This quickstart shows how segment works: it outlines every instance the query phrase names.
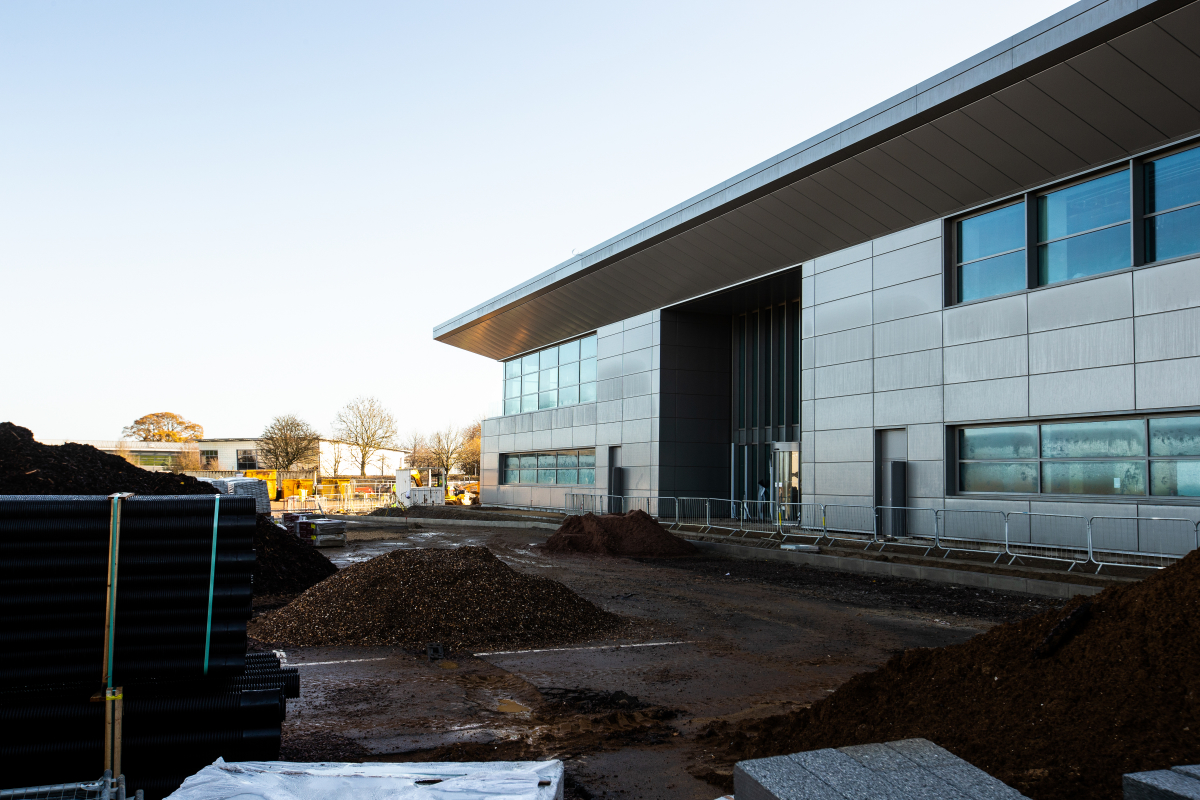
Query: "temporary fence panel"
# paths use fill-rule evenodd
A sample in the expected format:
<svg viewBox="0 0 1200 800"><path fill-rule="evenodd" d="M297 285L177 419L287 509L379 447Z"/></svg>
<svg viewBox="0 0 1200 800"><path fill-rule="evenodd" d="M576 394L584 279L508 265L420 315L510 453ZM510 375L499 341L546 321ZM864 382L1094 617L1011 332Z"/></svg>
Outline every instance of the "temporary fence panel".
<svg viewBox="0 0 1200 800"><path fill-rule="evenodd" d="M1071 562L1073 566L1088 562L1088 520L1082 516L1049 514L1033 512L1007 512L1008 539L1005 551L1013 558L1024 556Z"/></svg>
<svg viewBox="0 0 1200 800"><path fill-rule="evenodd" d="M747 500L735 504L739 513L740 529L743 533L773 533L778 529L778 524L775 514L775 504L768 500L751 501Z"/></svg>
<svg viewBox="0 0 1200 800"><path fill-rule="evenodd" d="M877 506L876 510L877 528L881 542L886 543L892 539L902 544L917 544L936 548L938 541L938 509L928 508Z"/></svg>
<svg viewBox="0 0 1200 800"><path fill-rule="evenodd" d="M1006 517L1004 512L998 511L943 509L937 511L939 538L939 545L944 549L975 550L1002 553L1006 540Z"/></svg>
<svg viewBox="0 0 1200 800"><path fill-rule="evenodd" d="M847 538L861 540L864 536L874 540L876 532L875 525L876 521L875 508L868 506L860 506L824 504L824 535L830 539Z"/></svg>
<svg viewBox="0 0 1200 800"><path fill-rule="evenodd" d="M1198 546L1196 525L1187 519L1165 518L1111 517L1096 516L1089 520L1091 543L1091 559L1098 567L1102 565L1130 564L1160 567L1168 566Z"/></svg>
<svg viewBox="0 0 1200 800"><path fill-rule="evenodd" d="M823 520L824 515L822 504L810 503L785 503L778 505L776 511L781 533L784 537L806 535L822 535L824 531Z"/></svg>

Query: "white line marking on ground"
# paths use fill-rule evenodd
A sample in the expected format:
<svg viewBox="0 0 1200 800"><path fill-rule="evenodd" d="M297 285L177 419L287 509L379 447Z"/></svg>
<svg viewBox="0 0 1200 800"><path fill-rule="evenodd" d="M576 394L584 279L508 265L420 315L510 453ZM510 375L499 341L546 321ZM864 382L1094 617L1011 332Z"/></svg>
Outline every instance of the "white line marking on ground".
<svg viewBox="0 0 1200 800"><path fill-rule="evenodd" d="M287 663L286 666L292 666L296 667L318 665L326 665L377 661L386 659L389 657L380 657L378 658L355 659L315 662L299 662Z"/></svg>
<svg viewBox="0 0 1200 800"><path fill-rule="evenodd" d="M567 648L555 648L474 653L474 657L493 656L515 654L526 654L550 652L557 652L617 649L678 645L692 643L691 641L673 641L671 642L648 643L617 645L594 646Z"/></svg>

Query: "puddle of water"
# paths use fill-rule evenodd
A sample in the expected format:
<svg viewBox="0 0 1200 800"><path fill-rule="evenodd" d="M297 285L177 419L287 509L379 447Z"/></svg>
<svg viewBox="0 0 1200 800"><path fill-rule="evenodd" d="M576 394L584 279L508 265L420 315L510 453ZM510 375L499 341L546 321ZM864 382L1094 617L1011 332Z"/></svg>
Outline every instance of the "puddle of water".
<svg viewBox="0 0 1200 800"><path fill-rule="evenodd" d="M528 712L530 709L510 699L499 699L497 711L505 713L519 713Z"/></svg>

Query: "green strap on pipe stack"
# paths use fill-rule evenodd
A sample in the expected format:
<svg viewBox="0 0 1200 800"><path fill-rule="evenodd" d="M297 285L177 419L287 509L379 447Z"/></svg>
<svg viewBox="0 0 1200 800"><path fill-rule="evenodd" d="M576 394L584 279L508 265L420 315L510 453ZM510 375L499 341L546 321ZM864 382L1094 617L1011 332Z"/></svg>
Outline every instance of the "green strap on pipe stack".
<svg viewBox="0 0 1200 800"><path fill-rule="evenodd" d="M208 675L211 640L211 631L216 559L219 513L219 505L220 495L216 494L214 498L213 533L210 566L210 573L207 615L205 649L203 667L203 674Z"/></svg>

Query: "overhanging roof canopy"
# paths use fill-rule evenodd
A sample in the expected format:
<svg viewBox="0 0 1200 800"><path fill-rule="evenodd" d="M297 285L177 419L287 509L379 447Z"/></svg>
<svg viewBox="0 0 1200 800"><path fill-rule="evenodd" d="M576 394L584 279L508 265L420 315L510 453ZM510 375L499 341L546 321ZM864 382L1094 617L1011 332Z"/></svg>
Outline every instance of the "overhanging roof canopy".
<svg viewBox="0 0 1200 800"><path fill-rule="evenodd" d="M629 317L776 271L782 268L1103 164L1200 131L1200 0L1084 0L1013 37L434 328L434 339L499 360Z"/></svg>

